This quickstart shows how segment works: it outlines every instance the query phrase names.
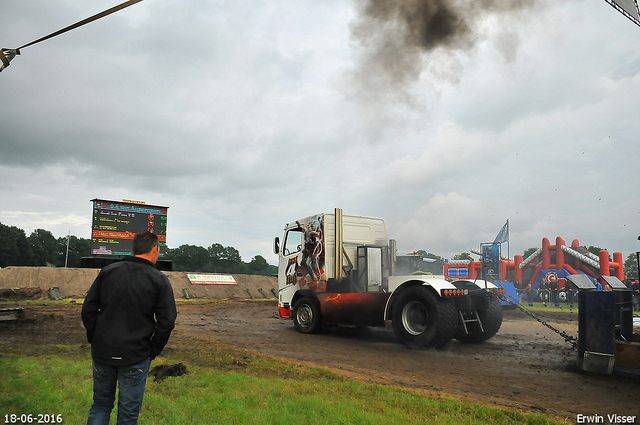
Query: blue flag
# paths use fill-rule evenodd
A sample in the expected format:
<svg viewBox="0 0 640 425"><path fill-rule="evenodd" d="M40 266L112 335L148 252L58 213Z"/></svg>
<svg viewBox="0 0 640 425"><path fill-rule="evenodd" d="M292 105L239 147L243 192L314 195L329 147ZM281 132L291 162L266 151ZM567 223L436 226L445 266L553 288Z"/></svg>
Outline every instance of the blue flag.
<svg viewBox="0 0 640 425"><path fill-rule="evenodd" d="M509 220L507 220L505 224L499 232L494 241L493 242L494 244L508 242L509 240Z"/></svg>

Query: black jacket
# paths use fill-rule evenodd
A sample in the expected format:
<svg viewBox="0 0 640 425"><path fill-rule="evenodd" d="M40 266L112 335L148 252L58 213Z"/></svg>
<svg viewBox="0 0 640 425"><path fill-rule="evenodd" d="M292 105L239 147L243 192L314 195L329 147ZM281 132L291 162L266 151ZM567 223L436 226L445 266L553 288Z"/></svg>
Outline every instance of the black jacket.
<svg viewBox="0 0 640 425"><path fill-rule="evenodd" d="M167 277L148 260L132 256L102 268L89 290L82 308L82 320L87 332L87 339L91 345L92 357L97 362L118 367L131 365L149 358L153 359L160 353L166 344L174 327L177 314L172 288Z"/></svg>

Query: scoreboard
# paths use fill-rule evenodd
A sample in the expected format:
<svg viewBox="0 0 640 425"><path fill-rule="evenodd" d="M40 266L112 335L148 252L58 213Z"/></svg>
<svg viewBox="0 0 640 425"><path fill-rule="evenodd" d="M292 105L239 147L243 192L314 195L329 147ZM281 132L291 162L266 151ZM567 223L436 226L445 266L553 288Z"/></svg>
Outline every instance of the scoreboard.
<svg viewBox="0 0 640 425"><path fill-rule="evenodd" d="M167 207L161 206L149 205L143 202L126 200L120 201L114 201L98 199L93 199L92 229L91 242L91 250L93 255L100 255L121 256L132 255L133 247L133 237L137 232L147 230L157 235L159 240L160 256L164 256L166 252Z"/></svg>

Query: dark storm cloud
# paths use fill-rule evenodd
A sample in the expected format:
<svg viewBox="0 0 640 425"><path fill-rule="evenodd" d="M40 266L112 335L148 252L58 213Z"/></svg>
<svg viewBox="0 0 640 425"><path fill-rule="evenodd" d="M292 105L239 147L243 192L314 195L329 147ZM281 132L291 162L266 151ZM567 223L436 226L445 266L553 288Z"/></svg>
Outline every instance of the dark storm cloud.
<svg viewBox="0 0 640 425"><path fill-rule="evenodd" d="M30 231L36 228L51 229L58 238L70 232L86 238L90 229L90 198L135 199L171 207L169 246L186 243L207 246L214 242L239 248L246 260L257 253L272 261L271 241L285 222L338 206L348 213L380 216L387 220L390 235L408 249L425 249L443 256L470 250L477 242L492 239L508 217L512 218L512 253L539 243L541 237L562 236L625 251L622 225L637 223L638 201L625 195L634 191L633 147L638 129L638 83L633 66L637 59L637 29L604 2L463 0L399 1L352 0L275 2L241 0L237 2L146 0L114 15L24 50L0 76L0 221ZM0 47L16 47L119 3L112 0L77 1L1 0ZM603 193L612 199L603 211Z"/></svg>

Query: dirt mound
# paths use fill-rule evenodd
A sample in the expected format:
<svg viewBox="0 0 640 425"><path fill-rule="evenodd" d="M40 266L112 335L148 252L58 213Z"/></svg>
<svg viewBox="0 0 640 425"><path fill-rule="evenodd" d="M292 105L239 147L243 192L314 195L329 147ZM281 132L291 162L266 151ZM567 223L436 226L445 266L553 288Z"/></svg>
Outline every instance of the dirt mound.
<svg viewBox="0 0 640 425"><path fill-rule="evenodd" d="M0 298L17 299L46 298L49 290L57 287L61 298L84 298L88 290L98 273L100 269L77 268L30 267L7 267L0 270ZM232 276L237 284L233 285L214 285L192 284L187 276L191 273L181 272L165 272L171 282L175 298L238 299L258 299L277 298L277 278L273 276L263 276L235 274L226 276Z"/></svg>
<svg viewBox="0 0 640 425"><path fill-rule="evenodd" d="M63 298L84 298L89 287L97 275L99 270L95 269L65 268L43 267L7 267L0 270L0 289L11 289L15 291L36 287L42 291L41 297L46 297L47 291L51 288L58 287Z"/></svg>
<svg viewBox="0 0 640 425"><path fill-rule="evenodd" d="M187 369L185 365L181 363L170 365L159 365L154 367L149 373L150 376L154 376L155 380L161 380L173 376L181 376L187 373Z"/></svg>
<svg viewBox="0 0 640 425"><path fill-rule="evenodd" d="M4 288L0 289L0 300L18 300L33 299L37 299L41 297L43 293L42 289L38 287L27 287L25 288Z"/></svg>

